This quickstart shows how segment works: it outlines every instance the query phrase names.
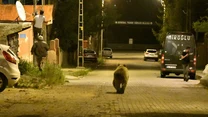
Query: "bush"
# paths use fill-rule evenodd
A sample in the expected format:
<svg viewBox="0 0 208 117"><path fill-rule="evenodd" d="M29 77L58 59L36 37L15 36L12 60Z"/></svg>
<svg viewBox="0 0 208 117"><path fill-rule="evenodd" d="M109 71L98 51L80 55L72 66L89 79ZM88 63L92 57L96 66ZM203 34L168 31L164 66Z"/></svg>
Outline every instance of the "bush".
<svg viewBox="0 0 208 117"><path fill-rule="evenodd" d="M98 63L99 65L103 65L105 62L105 58L101 57L98 58Z"/></svg>
<svg viewBox="0 0 208 117"><path fill-rule="evenodd" d="M47 85L51 85L64 84L65 78L63 71L62 72L61 67L55 64L52 64L46 63L44 67L43 66L43 70L40 75L41 78L45 79L45 81Z"/></svg>
<svg viewBox="0 0 208 117"><path fill-rule="evenodd" d="M25 60L20 59L20 61L18 65L21 75L25 74L29 72L32 72L30 71L34 69L34 68L33 64L30 63Z"/></svg>
<svg viewBox="0 0 208 117"><path fill-rule="evenodd" d="M22 75L23 74L17 84L16 87L35 88L42 88L46 86L52 86L62 84L64 84L65 78L64 74L59 66L54 64L46 63L45 63L43 67L43 71L39 71L38 67L34 66L33 63L28 62L23 60L21 60L19 64L19 68Z"/></svg>

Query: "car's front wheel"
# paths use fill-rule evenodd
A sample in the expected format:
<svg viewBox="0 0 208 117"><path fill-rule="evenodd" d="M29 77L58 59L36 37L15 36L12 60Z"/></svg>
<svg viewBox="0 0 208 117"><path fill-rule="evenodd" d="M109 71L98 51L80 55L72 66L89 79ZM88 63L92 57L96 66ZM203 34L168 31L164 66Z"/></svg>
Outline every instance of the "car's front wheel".
<svg viewBox="0 0 208 117"><path fill-rule="evenodd" d="M4 90L7 86L8 85L8 81L6 77L2 74L0 74L0 92L4 91Z"/></svg>

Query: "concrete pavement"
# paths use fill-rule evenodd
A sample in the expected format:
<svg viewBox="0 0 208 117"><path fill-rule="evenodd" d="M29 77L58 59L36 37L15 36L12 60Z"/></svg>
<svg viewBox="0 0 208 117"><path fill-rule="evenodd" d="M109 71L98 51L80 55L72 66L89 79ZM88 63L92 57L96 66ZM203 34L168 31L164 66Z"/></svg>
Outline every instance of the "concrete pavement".
<svg viewBox="0 0 208 117"><path fill-rule="evenodd" d="M129 70L130 78L126 90L124 94L116 94L112 84L113 74L113 70L97 70L90 72L87 76L80 78L69 78L69 82L62 86L38 90L30 89L17 89L9 88L0 94L0 117L208 117L208 96L207 89L200 85L198 80L189 80L189 82L184 82L181 77L170 76L167 78L160 78L159 70Z"/></svg>
<svg viewBox="0 0 208 117"><path fill-rule="evenodd" d="M80 107L81 111L76 111L71 115L78 117L112 117L208 117L208 96L207 89L200 85L198 80L189 80L189 82L184 82L182 78L171 78L173 77L165 78L159 78L159 74L157 70L153 71L140 70L140 77L134 71L130 71L130 78L125 94L116 94L115 90L112 86L112 77L113 71L106 71L107 76L105 75L101 75L97 78L97 74L102 74L103 71L98 71L90 73L89 75L78 81L74 80L70 82L72 84L70 85L88 86L89 88L94 85L98 86L97 87L97 92L95 97L90 100Z"/></svg>

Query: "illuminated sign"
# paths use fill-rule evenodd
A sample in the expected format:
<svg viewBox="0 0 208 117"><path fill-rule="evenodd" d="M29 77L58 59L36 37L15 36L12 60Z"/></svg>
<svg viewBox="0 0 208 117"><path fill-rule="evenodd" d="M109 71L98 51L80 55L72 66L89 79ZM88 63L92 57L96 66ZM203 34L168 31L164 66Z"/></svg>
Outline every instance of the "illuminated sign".
<svg viewBox="0 0 208 117"><path fill-rule="evenodd" d="M166 38L170 40L188 40L188 42L191 38L191 36L189 35L168 35Z"/></svg>
<svg viewBox="0 0 208 117"><path fill-rule="evenodd" d="M153 25L153 22L141 21L115 21L115 24L119 24L128 25Z"/></svg>

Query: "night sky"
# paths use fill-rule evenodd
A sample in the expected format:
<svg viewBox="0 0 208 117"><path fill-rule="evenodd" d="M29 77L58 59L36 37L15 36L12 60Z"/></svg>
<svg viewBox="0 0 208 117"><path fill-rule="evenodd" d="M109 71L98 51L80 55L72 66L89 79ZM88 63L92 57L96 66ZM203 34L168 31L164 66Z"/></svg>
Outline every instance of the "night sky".
<svg viewBox="0 0 208 117"><path fill-rule="evenodd" d="M134 21L151 22L155 23L158 19L157 16L159 13L159 9L161 6L161 5L160 1L154 0L114 0L110 2L116 5L117 9L119 14L121 14L121 17L117 20L124 21ZM115 43L128 44L129 40L129 38L133 38L134 40L134 44L159 44L158 42L152 33L152 28L154 28L157 26L153 25L152 26L146 25L113 25L108 28L106 32L106 37L105 37L108 43Z"/></svg>
<svg viewBox="0 0 208 117"><path fill-rule="evenodd" d="M109 0L110 2L116 6L118 11L121 16L118 20L125 21L150 21L154 23L158 20L157 15L159 15L159 10L161 6L160 0ZM150 26L134 25L112 25L106 30L105 34L105 38L108 43L118 43L127 44L129 40L129 38L133 38L134 40L134 44L158 44L158 42L154 36L152 32L152 28L154 29L157 27L154 25ZM207 12L208 6L208 0L192 0L192 22L194 22L198 20L201 16L208 16L208 9Z"/></svg>

